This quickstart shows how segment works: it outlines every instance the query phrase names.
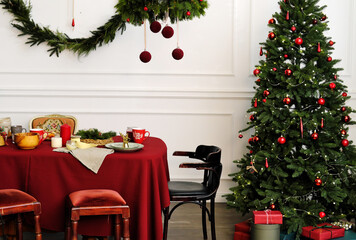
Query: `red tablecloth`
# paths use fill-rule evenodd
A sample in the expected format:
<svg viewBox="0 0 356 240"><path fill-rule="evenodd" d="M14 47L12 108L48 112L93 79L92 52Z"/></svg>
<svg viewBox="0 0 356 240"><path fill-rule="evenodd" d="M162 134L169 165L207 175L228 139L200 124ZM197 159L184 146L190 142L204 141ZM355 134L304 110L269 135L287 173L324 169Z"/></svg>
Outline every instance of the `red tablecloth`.
<svg viewBox="0 0 356 240"><path fill-rule="evenodd" d="M45 229L57 231L64 231L65 221L65 198L71 192L84 189L104 188L118 191L128 203L131 212L130 225L131 239L145 240L151 239L162 240L162 225L161 210L170 204L167 182L169 178L167 159L167 149L165 143L159 138L150 137L144 141L144 148L139 151L127 153L117 152L106 157L97 174L89 170L70 154L65 153L53 152L49 141L45 141L34 150L20 150L14 145L9 142L9 146L0 147L0 189L9 188L14 188L23 190L34 196L42 204L41 227ZM109 218L104 216L99 220L89 217L80 221L78 231L81 234L92 236L104 236L110 234L112 224L107 223Z"/></svg>

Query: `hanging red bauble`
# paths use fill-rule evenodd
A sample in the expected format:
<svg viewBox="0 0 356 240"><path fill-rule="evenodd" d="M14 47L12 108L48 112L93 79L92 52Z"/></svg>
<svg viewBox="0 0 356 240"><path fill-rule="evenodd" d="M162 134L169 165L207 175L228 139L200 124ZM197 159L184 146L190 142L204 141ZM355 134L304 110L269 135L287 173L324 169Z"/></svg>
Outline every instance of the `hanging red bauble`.
<svg viewBox="0 0 356 240"><path fill-rule="evenodd" d="M319 133L315 132L311 135L311 137L313 140L317 140L318 138L318 134Z"/></svg>
<svg viewBox="0 0 356 240"><path fill-rule="evenodd" d="M256 109L258 105L257 104L257 98L255 98L254 106Z"/></svg>
<svg viewBox="0 0 356 240"><path fill-rule="evenodd" d="M273 211L276 207L275 204L272 203L270 206L270 207Z"/></svg>
<svg viewBox="0 0 356 240"><path fill-rule="evenodd" d="M284 54L284 58L287 59L289 57L288 54Z"/></svg>
<svg viewBox="0 0 356 240"><path fill-rule="evenodd" d="M174 35L174 31L173 28L167 25L162 29L162 35L166 38L170 38Z"/></svg>
<svg viewBox="0 0 356 240"><path fill-rule="evenodd" d="M321 49L320 42L318 42L317 52L320 53L321 51Z"/></svg>
<svg viewBox="0 0 356 240"><path fill-rule="evenodd" d="M269 167L268 160L266 157L265 162L265 167L268 168Z"/></svg>
<svg viewBox="0 0 356 240"><path fill-rule="evenodd" d="M291 29L291 31L295 32L296 31L296 27L294 26L292 26Z"/></svg>
<svg viewBox="0 0 356 240"><path fill-rule="evenodd" d="M314 25L318 23L319 22L315 19L313 19L312 24L314 24Z"/></svg>
<svg viewBox="0 0 356 240"><path fill-rule="evenodd" d="M331 46L335 45L334 44L334 43L331 39L329 42L330 47Z"/></svg>
<svg viewBox="0 0 356 240"><path fill-rule="evenodd" d="M129 22L130 22L130 18L127 18L126 21Z"/></svg>
<svg viewBox="0 0 356 240"><path fill-rule="evenodd" d="M241 134L240 133L238 137L240 138L243 138L243 135Z"/></svg>
<svg viewBox="0 0 356 240"><path fill-rule="evenodd" d="M315 181L315 185L317 186L321 186L322 184L322 180L320 178L316 178Z"/></svg>
<svg viewBox="0 0 356 240"><path fill-rule="evenodd" d="M158 33L161 29L161 24L157 21L153 21L155 22L152 22L150 26L150 30L155 33Z"/></svg>
<svg viewBox="0 0 356 240"><path fill-rule="evenodd" d="M287 22L289 19L289 11L287 11L286 18Z"/></svg>
<svg viewBox="0 0 356 240"><path fill-rule="evenodd" d="M337 80L337 75L334 75L334 79Z"/></svg>
<svg viewBox="0 0 356 240"><path fill-rule="evenodd" d="M326 216L325 212L319 212L319 217L322 218Z"/></svg>
<svg viewBox="0 0 356 240"><path fill-rule="evenodd" d="M335 89L336 85L336 84L332 82L332 83L329 84L330 89L333 89L331 90Z"/></svg>
<svg viewBox="0 0 356 240"><path fill-rule="evenodd" d="M263 56L263 50L261 46L260 48L260 54L259 52L260 56Z"/></svg>
<svg viewBox="0 0 356 240"><path fill-rule="evenodd" d="M350 122L351 118L347 115L346 116L342 116L342 121L346 123Z"/></svg>
<svg viewBox="0 0 356 240"><path fill-rule="evenodd" d="M75 21L73 17L72 22L72 27L75 27Z"/></svg>
<svg viewBox="0 0 356 240"><path fill-rule="evenodd" d="M327 18L327 16L325 14L323 17L322 15L321 21L325 21Z"/></svg>
<svg viewBox="0 0 356 240"><path fill-rule="evenodd" d="M186 13L187 16L190 16L191 14L190 10L189 12L188 10Z"/></svg>
<svg viewBox="0 0 356 240"><path fill-rule="evenodd" d="M320 105L324 105L325 103L325 99L321 98L318 99L318 104Z"/></svg>
<svg viewBox="0 0 356 240"><path fill-rule="evenodd" d="M282 136L278 138L278 143L281 144L285 144L286 142L286 138Z"/></svg>
<svg viewBox="0 0 356 240"><path fill-rule="evenodd" d="M285 97L283 100L283 103L289 105L291 103L291 99L289 97Z"/></svg>
<svg viewBox="0 0 356 240"><path fill-rule="evenodd" d="M151 54L147 51L143 51L140 55L139 57L142 62L144 63L148 63L151 59Z"/></svg>
<svg viewBox="0 0 356 240"><path fill-rule="evenodd" d="M172 56L175 60L179 60L183 58L184 54L183 50L178 47L179 48L174 49L172 52Z"/></svg>
<svg viewBox="0 0 356 240"><path fill-rule="evenodd" d="M267 100L265 99L262 100L265 104Z"/></svg>
<svg viewBox="0 0 356 240"><path fill-rule="evenodd" d="M330 62L332 61L332 57L330 55L328 58L327 56L327 61Z"/></svg>
<svg viewBox="0 0 356 240"><path fill-rule="evenodd" d="M275 22L276 22L274 18L273 18L269 20L268 23L269 24L275 24Z"/></svg>
<svg viewBox="0 0 356 240"><path fill-rule="evenodd" d="M266 97L271 93L267 90L264 90L263 95L265 97Z"/></svg>
<svg viewBox="0 0 356 240"><path fill-rule="evenodd" d="M254 142L257 143L261 140L260 139L258 136L254 136L253 139Z"/></svg>
<svg viewBox="0 0 356 240"><path fill-rule="evenodd" d="M148 7L146 5L144 8L144 11L148 11Z"/></svg>
<svg viewBox="0 0 356 240"><path fill-rule="evenodd" d="M257 79L256 82L256 84L260 83L261 79Z"/></svg>
<svg viewBox="0 0 356 240"><path fill-rule="evenodd" d="M286 69L285 71L285 75L289 77L290 76L292 75L292 70L290 69Z"/></svg>
<svg viewBox="0 0 356 240"><path fill-rule="evenodd" d="M321 122L321 128L324 128L324 119L322 117Z"/></svg>
<svg viewBox="0 0 356 240"><path fill-rule="evenodd" d="M275 39L275 37L276 37L274 32L270 32L268 35L268 38L271 40Z"/></svg>
<svg viewBox="0 0 356 240"><path fill-rule="evenodd" d="M303 124L302 117L300 117L300 128L301 134L301 138L303 138Z"/></svg>
<svg viewBox="0 0 356 240"><path fill-rule="evenodd" d="M249 119L252 121L256 120L255 119L255 115L253 114L251 115L250 115Z"/></svg>
<svg viewBox="0 0 356 240"><path fill-rule="evenodd" d="M253 150L250 150L250 154L253 154Z"/></svg>
<svg viewBox="0 0 356 240"><path fill-rule="evenodd" d="M342 107L341 107L340 111L345 112L346 111L346 107L344 106Z"/></svg>
<svg viewBox="0 0 356 240"><path fill-rule="evenodd" d="M343 129L339 132L343 135L346 135L347 134L346 130Z"/></svg>
<svg viewBox="0 0 356 240"><path fill-rule="evenodd" d="M248 142L251 146L253 143L253 138L249 138L248 141Z"/></svg>
<svg viewBox="0 0 356 240"><path fill-rule="evenodd" d="M347 93L345 92L343 92L342 95L343 97L347 97Z"/></svg>
<svg viewBox="0 0 356 240"><path fill-rule="evenodd" d="M298 37L298 38L295 39L295 43L298 45L302 45L303 43L303 39Z"/></svg>
<svg viewBox="0 0 356 240"><path fill-rule="evenodd" d="M341 142L342 146L347 147L349 145L349 141L347 139L343 139Z"/></svg>
<svg viewBox="0 0 356 240"><path fill-rule="evenodd" d="M259 73L260 75L260 70L259 69L255 69L253 72L253 73L256 77Z"/></svg>
<svg viewBox="0 0 356 240"><path fill-rule="evenodd" d="M272 70L275 72L277 71L277 68L274 67Z"/></svg>

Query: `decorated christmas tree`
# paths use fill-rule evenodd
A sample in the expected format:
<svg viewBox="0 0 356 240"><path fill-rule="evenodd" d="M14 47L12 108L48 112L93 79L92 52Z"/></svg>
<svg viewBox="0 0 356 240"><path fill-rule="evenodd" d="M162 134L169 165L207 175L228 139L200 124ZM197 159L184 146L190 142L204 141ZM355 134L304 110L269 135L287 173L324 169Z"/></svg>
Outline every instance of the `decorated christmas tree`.
<svg viewBox="0 0 356 240"><path fill-rule="evenodd" d="M334 42L324 34L329 29L327 16L323 12L326 6L318 6L319 0L280 0L280 13L275 13L268 23L270 31L265 42L261 44L260 54L262 59L253 72L256 77L255 93L249 110L250 120L247 128L242 130L239 137L245 139L241 133L246 131L254 133L248 139L248 151L241 159L236 161L239 171L231 175L236 183L235 187L231 188L232 193L226 195L228 205L245 214L253 210L280 210L284 217L283 228L289 232L296 232L299 238L302 227L320 223L337 221L341 219L355 217L356 188L355 149L349 137L349 125L356 123L349 118L353 110L344 103L350 98L347 94L347 89L339 75L342 69L335 66L341 61L333 59Z"/></svg>

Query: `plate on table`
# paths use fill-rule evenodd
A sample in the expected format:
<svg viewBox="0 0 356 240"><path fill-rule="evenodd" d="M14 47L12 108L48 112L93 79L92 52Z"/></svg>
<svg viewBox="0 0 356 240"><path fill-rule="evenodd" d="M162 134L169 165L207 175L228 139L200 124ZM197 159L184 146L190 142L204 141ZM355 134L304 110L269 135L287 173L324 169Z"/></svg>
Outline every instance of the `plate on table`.
<svg viewBox="0 0 356 240"><path fill-rule="evenodd" d="M116 151L129 152L137 151L143 148L145 146L143 145L138 143L130 142L128 143L129 147L128 148L124 148L123 146L123 142L116 142L114 143L109 143L105 145L105 147L116 150Z"/></svg>

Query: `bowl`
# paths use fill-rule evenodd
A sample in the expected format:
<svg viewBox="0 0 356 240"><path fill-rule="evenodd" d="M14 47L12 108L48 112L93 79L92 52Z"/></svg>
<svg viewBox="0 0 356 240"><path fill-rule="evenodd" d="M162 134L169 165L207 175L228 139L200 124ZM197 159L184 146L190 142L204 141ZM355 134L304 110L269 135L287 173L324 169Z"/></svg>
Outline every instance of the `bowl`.
<svg viewBox="0 0 356 240"><path fill-rule="evenodd" d="M38 133L30 132L28 133L19 133L15 134L15 142L17 146L21 149L27 149L25 150L32 149L33 149L37 147L39 143L39 137Z"/></svg>

